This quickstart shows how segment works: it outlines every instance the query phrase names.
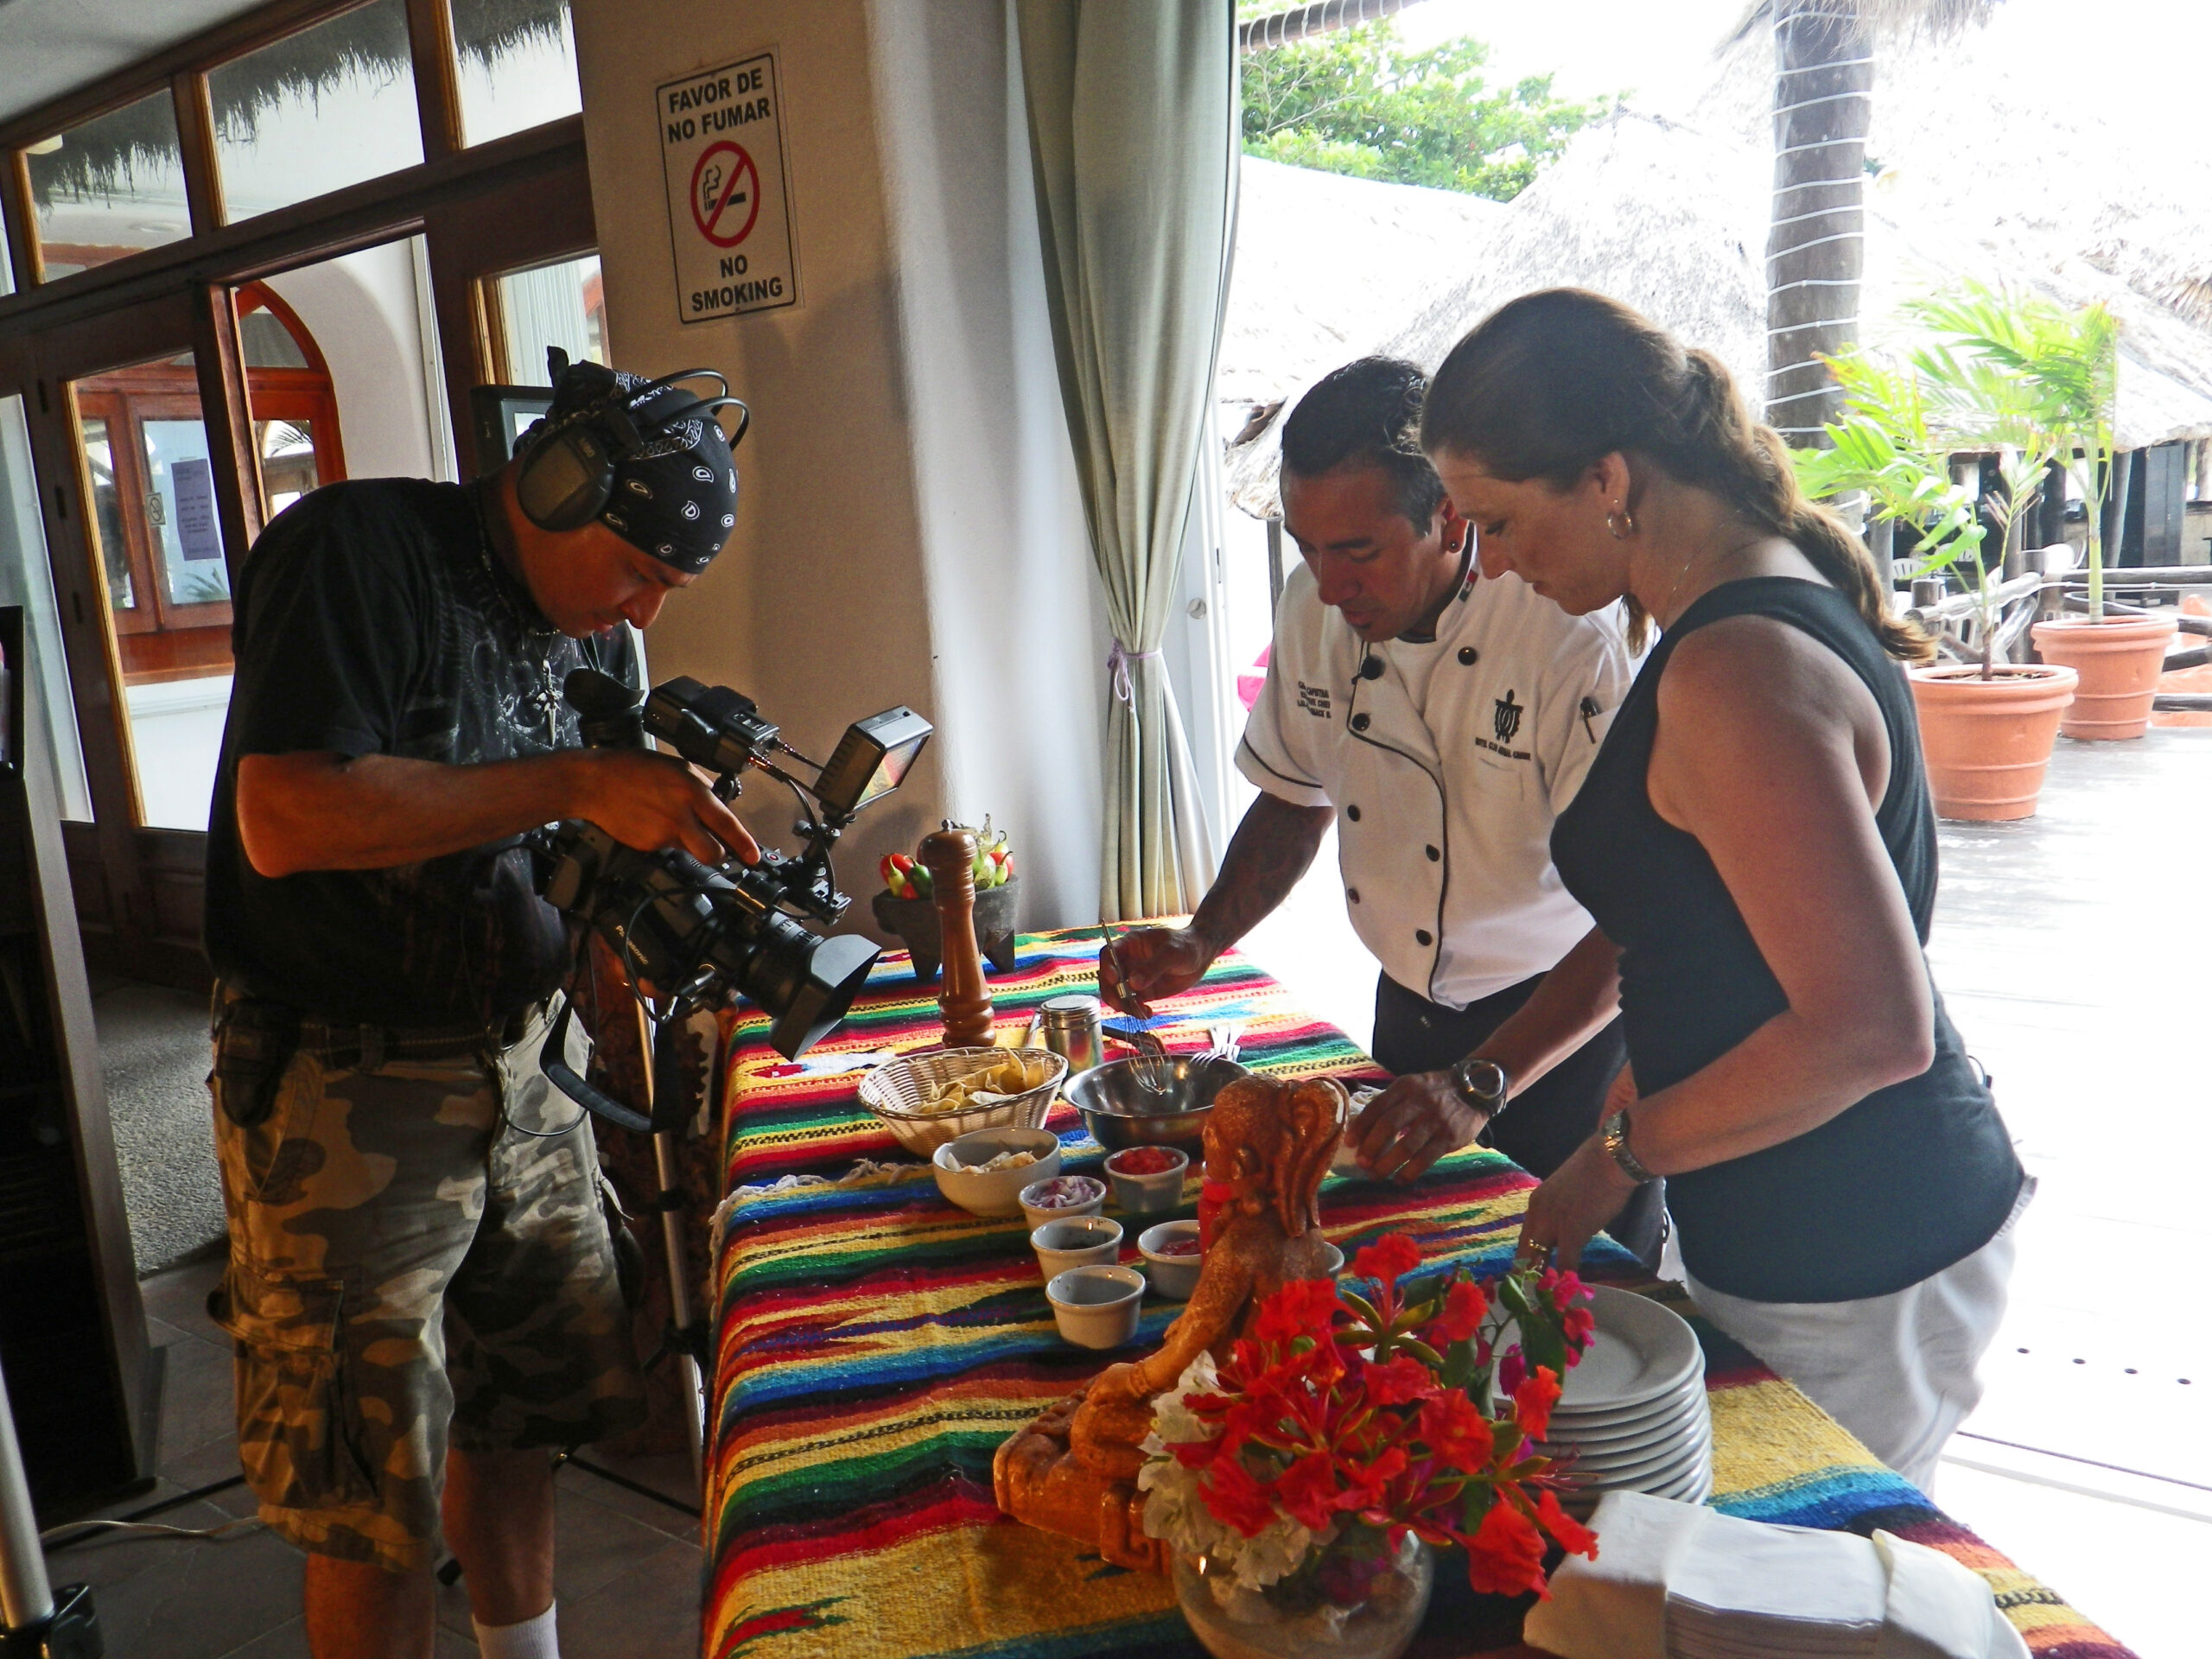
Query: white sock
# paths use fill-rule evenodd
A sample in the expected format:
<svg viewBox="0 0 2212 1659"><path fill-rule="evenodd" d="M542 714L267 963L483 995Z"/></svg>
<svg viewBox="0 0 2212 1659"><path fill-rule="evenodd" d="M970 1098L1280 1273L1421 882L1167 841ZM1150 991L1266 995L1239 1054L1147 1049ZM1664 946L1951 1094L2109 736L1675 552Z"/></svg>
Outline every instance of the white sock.
<svg viewBox="0 0 2212 1659"><path fill-rule="evenodd" d="M533 1618L511 1624L488 1627L472 1618L481 1659L559 1659L555 1604Z"/></svg>

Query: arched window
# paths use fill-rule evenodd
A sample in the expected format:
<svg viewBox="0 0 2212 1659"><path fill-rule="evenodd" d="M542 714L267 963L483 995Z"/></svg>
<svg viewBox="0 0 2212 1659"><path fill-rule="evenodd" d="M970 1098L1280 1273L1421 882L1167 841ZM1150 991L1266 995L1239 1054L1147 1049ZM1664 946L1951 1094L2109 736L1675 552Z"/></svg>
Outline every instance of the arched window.
<svg viewBox="0 0 2212 1659"><path fill-rule="evenodd" d="M178 533L177 465L205 467L207 453L197 381L189 355L114 370L76 383L102 556L125 684L197 677L228 668L231 614L228 575L216 543L197 545ZM262 472L264 515L270 518L311 489L345 476L332 378L313 338L289 307L264 284L252 282L235 292L251 412Z"/></svg>

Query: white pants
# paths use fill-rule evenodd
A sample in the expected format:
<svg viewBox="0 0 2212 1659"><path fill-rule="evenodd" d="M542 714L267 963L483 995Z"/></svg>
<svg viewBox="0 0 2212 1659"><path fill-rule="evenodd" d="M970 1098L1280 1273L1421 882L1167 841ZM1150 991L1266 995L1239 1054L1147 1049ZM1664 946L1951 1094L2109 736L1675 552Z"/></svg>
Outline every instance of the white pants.
<svg viewBox="0 0 2212 1659"><path fill-rule="evenodd" d="M2016 1252L2014 1229L2037 1185L2031 1177L2002 1228L1981 1249L1927 1279L1888 1295L1840 1302L1792 1304L1752 1300L1718 1292L1687 1275L1686 1283L1697 1306L1713 1323L1822 1407L1886 1465L1930 1493L1941 1450L1982 1396L1976 1365L2002 1323Z"/></svg>

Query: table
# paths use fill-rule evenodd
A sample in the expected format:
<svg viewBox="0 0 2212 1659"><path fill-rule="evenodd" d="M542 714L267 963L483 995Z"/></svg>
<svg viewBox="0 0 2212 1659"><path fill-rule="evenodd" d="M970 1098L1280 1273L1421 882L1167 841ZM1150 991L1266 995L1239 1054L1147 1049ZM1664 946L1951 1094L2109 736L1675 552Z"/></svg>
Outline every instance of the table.
<svg viewBox="0 0 2212 1659"><path fill-rule="evenodd" d="M904 955L887 954L844 1026L793 1068L766 1048L765 1017L735 1016L728 1071L706 1495L706 1659L909 1659L955 1653L976 1659L1171 1658L1199 1655L1164 1580L1109 1567L1084 1545L1006 1521L992 1501L991 1457L1002 1440L1109 1360L1058 1341L1020 1219L985 1220L957 1210L855 1098L855 1074L828 1072L840 1057L939 1040L934 987L917 985ZM1715 1506L1735 1516L1829 1529L1885 1529L1944 1551L1983 1574L2034 1653L2053 1659L2115 1659L2127 1651L1884 1466L1811 1402L1695 1316L1676 1287L1649 1286L1628 1255L1600 1239L1585 1262L1586 1276L1655 1291L1689 1316L1706 1350L1715 1439ZM1462 1262L1497 1271L1510 1259L1531 1179L1501 1155L1473 1147L1446 1158L1411 1187L1332 1176L1322 1192L1325 1232L1347 1252L1394 1229L1414 1235L1432 1263ZM1244 1020L1244 1064L1271 1076L1382 1076L1340 1031L1309 1015L1270 977L1232 951L1158 1020L1171 1048L1203 1046L1207 1021ZM1023 937L1015 970L990 978L1001 1022L1022 1021L1044 997L1095 988L1096 929ZM1496 1650L1465 1619L1433 1612L1415 1656ZM1090 1169L1103 1154L1063 1103L1051 1116L1068 1169ZM1154 1344L1180 1305L1147 1303L1138 1340ZM1439 1602L1448 1611L1453 1592L1439 1573Z"/></svg>

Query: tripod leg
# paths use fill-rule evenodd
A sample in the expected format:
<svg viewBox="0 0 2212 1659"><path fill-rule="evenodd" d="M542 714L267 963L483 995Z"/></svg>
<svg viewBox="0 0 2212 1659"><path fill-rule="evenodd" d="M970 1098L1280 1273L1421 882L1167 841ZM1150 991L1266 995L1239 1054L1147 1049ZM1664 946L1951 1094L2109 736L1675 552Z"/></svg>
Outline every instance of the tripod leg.
<svg viewBox="0 0 2212 1659"><path fill-rule="evenodd" d="M65 1585L57 1601L48 1578L3 1376L0 1376L0 1659L99 1659L105 1649L89 1585Z"/></svg>
<svg viewBox="0 0 2212 1659"><path fill-rule="evenodd" d="M661 1191L660 1218L668 1262L671 1321L678 1335L677 1358L688 1410L687 1423L695 1476L703 1495L704 1426L705 1401L683 1230L684 1211L671 1200L682 1192L679 1141L675 1131L660 1130L653 1137L656 1170Z"/></svg>
<svg viewBox="0 0 2212 1659"><path fill-rule="evenodd" d="M0 1376L0 1631L29 1630L51 1618L55 1610L6 1390L4 1376Z"/></svg>

